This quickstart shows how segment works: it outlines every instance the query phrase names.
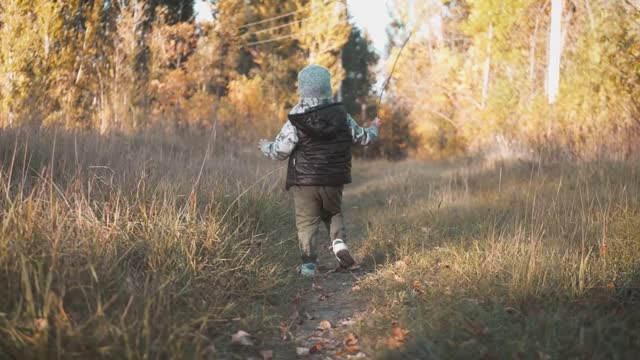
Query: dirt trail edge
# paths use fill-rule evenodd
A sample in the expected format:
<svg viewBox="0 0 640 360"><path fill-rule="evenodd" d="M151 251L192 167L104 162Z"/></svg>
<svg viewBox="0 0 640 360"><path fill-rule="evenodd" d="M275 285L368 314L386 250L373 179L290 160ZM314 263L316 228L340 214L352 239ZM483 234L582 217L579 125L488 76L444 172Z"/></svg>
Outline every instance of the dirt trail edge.
<svg viewBox="0 0 640 360"><path fill-rule="evenodd" d="M346 200L344 206L347 211L346 216L349 244L358 264L348 270L337 268L337 261L329 245L328 234L321 228L322 236L327 236L326 242L321 242L317 276L312 280L308 280L299 296L299 302L291 316L290 327L285 331L291 336L290 340L295 349L295 354L291 354L293 358L320 359L327 360L371 358L373 354L362 352L359 335L355 330L357 324L365 317L366 305L359 297L357 282L368 274L359 264L361 260L357 256L359 244L365 236L361 210L358 205L358 198L353 196L352 189L345 189Z"/></svg>
<svg viewBox="0 0 640 360"><path fill-rule="evenodd" d="M296 349L296 354L299 358L318 359L339 359L370 358L364 353L360 350L358 335L350 331L351 327L363 318L363 307L358 305L358 300L353 288L360 277L364 276L364 272L357 266L347 271L333 269L336 262L333 253L329 253L322 256L319 262L319 274L306 285L301 294L299 306L292 315L292 323L291 332Z"/></svg>

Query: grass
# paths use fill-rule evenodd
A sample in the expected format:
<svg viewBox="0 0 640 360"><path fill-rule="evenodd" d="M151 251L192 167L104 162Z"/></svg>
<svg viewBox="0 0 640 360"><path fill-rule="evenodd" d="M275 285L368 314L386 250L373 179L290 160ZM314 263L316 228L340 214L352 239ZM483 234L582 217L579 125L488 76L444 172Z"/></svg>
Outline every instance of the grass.
<svg viewBox="0 0 640 360"><path fill-rule="evenodd" d="M204 136L166 137L151 133L128 136L106 136L50 130L17 129L0 132L0 358L227 358L257 356L262 349L279 349L279 324L290 322L291 304L302 284L292 269L299 259L290 200L283 190L283 163L269 162L251 148ZM640 349L640 313L638 309L640 270L640 165L631 162L551 163L468 161L451 163L397 162L355 162L354 183L347 187L345 208L352 247L372 270L358 285L357 300L368 317L354 329L366 354L388 359L463 358L632 358ZM230 334L242 329L256 336L256 347L243 348L230 344ZM400 346L388 341L394 326L410 331Z"/></svg>
<svg viewBox="0 0 640 360"><path fill-rule="evenodd" d="M353 193L361 207L367 208L368 238L361 246L362 256L377 270L360 284L363 298L368 299L368 320L360 330L370 345L368 351L386 359L451 358L632 358L640 349L640 241L640 167L633 163L598 162L581 164L544 164L521 162L486 163L471 161L465 163L430 165L414 162L395 164L366 164L359 170L361 189L355 188ZM407 341L398 349L390 350L387 343L393 325L410 330Z"/></svg>
<svg viewBox="0 0 640 360"><path fill-rule="evenodd" d="M258 346L270 346L280 320L281 308L289 305L298 283L291 269L298 258L293 218L282 190L282 165L268 162L252 151L208 137L166 138L152 134L103 137L89 133L23 129L2 131L0 137L0 293L0 358L188 358L227 357L232 352L243 352L229 346L230 335L241 328L259 339Z"/></svg>

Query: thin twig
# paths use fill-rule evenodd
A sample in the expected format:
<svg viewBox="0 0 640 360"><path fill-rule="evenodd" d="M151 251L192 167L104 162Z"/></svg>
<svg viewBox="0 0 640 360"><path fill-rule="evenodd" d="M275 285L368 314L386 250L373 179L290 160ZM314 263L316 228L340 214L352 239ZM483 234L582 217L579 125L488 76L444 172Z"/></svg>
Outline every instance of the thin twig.
<svg viewBox="0 0 640 360"><path fill-rule="evenodd" d="M378 108L380 106L384 92L388 85L392 77L396 67L398 61L402 52L409 40L412 35L411 31L403 43L400 49L392 67L392 69L389 75L383 84L383 86L380 92L378 103ZM378 109L376 109L376 112L378 112Z"/></svg>
<svg viewBox="0 0 640 360"><path fill-rule="evenodd" d="M625 2L635 9L636 11L640 12L640 8L629 0L625 0Z"/></svg>
<svg viewBox="0 0 640 360"><path fill-rule="evenodd" d="M222 223L230 210L239 200L244 195L257 184L259 183L274 173L286 167L286 165L279 167L266 174L248 187L240 194L239 194L236 198L229 206L223 215L220 220L220 223Z"/></svg>

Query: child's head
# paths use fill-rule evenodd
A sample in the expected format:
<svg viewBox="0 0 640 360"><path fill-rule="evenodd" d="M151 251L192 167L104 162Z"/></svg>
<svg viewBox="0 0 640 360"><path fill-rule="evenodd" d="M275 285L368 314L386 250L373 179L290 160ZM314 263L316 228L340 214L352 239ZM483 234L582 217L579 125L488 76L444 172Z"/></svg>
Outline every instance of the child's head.
<svg viewBox="0 0 640 360"><path fill-rule="evenodd" d="M331 86L331 79L329 71L324 67L311 64L313 65L309 65L299 72L298 77L298 90L301 98L331 98L333 94Z"/></svg>

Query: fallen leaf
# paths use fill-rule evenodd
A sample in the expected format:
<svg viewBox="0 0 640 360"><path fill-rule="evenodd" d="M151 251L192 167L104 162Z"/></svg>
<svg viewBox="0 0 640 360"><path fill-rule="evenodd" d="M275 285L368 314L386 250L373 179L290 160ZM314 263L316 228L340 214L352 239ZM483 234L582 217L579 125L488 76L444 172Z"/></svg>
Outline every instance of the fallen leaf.
<svg viewBox="0 0 640 360"><path fill-rule="evenodd" d="M405 283L406 281L405 279L401 277L396 274L394 274L394 280L399 283Z"/></svg>
<svg viewBox="0 0 640 360"><path fill-rule="evenodd" d="M394 265L395 268L402 268L406 267L406 263L404 261L400 260L399 260L395 262Z"/></svg>
<svg viewBox="0 0 640 360"><path fill-rule="evenodd" d="M281 323L280 326L281 336L281 340L284 341L288 341L289 339L289 327L287 324L283 323Z"/></svg>
<svg viewBox="0 0 640 360"><path fill-rule="evenodd" d="M325 301L329 296L330 298L330 295L322 294L318 297L319 301Z"/></svg>
<svg viewBox="0 0 640 360"><path fill-rule="evenodd" d="M356 354L360 352L360 348L358 345L355 345L351 346L345 346L343 350L345 354Z"/></svg>
<svg viewBox="0 0 640 360"><path fill-rule="evenodd" d="M309 353L314 354L319 352L324 348L324 344L319 342L315 344L309 349Z"/></svg>
<svg viewBox="0 0 640 360"><path fill-rule="evenodd" d="M47 329L48 327L48 323L47 319L43 318L39 318L34 321L34 326L37 331L43 331Z"/></svg>
<svg viewBox="0 0 640 360"><path fill-rule="evenodd" d="M611 282L607 284L607 288L610 289L614 289L615 287L614 283L612 282Z"/></svg>
<svg viewBox="0 0 640 360"><path fill-rule="evenodd" d="M273 358L273 350L262 350L260 353L263 359L264 360L272 360Z"/></svg>
<svg viewBox="0 0 640 360"><path fill-rule="evenodd" d="M404 341L405 337L409 332L409 331L400 327L394 327L392 330L392 336L396 339L400 341Z"/></svg>
<svg viewBox="0 0 640 360"><path fill-rule="evenodd" d="M402 346L403 344L403 342L399 341L396 339L392 337L388 337L386 343L387 347L391 349L396 349Z"/></svg>
<svg viewBox="0 0 640 360"><path fill-rule="evenodd" d="M424 298L426 296L426 292L423 289L421 283L417 280L412 283L412 287L415 292L420 296Z"/></svg>
<svg viewBox="0 0 640 360"><path fill-rule="evenodd" d="M348 333L345 337L343 341L343 342L345 346L354 346L358 344L358 339L356 335L352 333Z"/></svg>
<svg viewBox="0 0 640 360"><path fill-rule="evenodd" d="M344 326L349 326L355 324L355 320L353 320L349 318L348 318L339 322L339 325Z"/></svg>
<svg viewBox="0 0 640 360"><path fill-rule="evenodd" d="M351 291L358 291L360 290L360 286L358 285L354 285L351 289Z"/></svg>
<svg viewBox="0 0 640 360"><path fill-rule="evenodd" d="M333 327L332 326L330 322L331 321L326 320L321 320L317 328L323 330L329 330Z"/></svg>
<svg viewBox="0 0 640 360"><path fill-rule="evenodd" d="M309 355L310 349L308 348L301 347L297 347L296 350L296 354L299 356L305 356Z"/></svg>
<svg viewBox="0 0 640 360"><path fill-rule="evenodd" d="M607 244L605 243L604 242L601 246L600 251L600 255L603 257L605 257L607 252Z"/></svg>
<svg viewBox="0 0 640 360"><path fill-rule="evenodd" d="M392 332L391 337L387 338L387 347L391 348L392 349L396 349L402 346L404 343L405 338L409 331L398 326L397 326L392 329L391 334Z"/></svg>
<svg viewBox="0 0 640 360"><path fill-rule="evenodd" d="M232 340L230 341L234 344L238 344L246 346L253 346L254 344L250 334L242 330L239 330L238 332L232 335Z"/></svg>
<svg viewBox="0 0 640 360"><path fill-rule="evenodd" d="M312 289L316 291L320 291L324 288L321 287L323 286L317 285L314 283L312 283Z"/></svg>
<svg viewBox="0 0 640 360"><path fill-rule="evenodd" d="M366 358L366 354L365 354L361 352L356 353L358 354L352 355L348 355L347 358L350 359L359 359Z"/></svg>

